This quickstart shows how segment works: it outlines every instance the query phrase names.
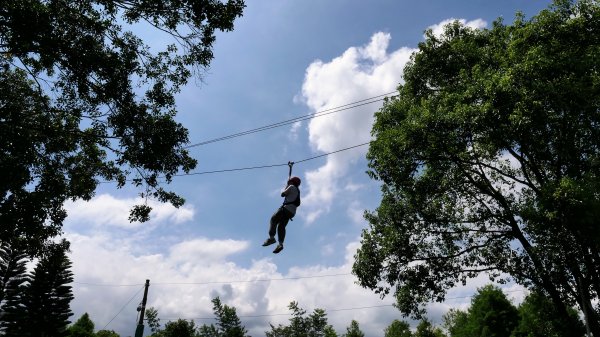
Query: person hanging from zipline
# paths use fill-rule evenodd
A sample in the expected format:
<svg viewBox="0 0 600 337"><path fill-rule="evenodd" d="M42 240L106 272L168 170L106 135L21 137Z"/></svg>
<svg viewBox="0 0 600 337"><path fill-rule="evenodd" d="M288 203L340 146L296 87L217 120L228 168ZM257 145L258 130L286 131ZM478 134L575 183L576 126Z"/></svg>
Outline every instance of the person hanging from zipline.
<svg viewBox="0 0 600 337"><path fill-rule="evenodd" d="M284 202L273 215L270 220L269 233L268 231L269 237L263 244L264 247L273 244L278 241L278 244L273 252L276 254L283 250L283 245L286 233L286 227L288 223L296 214L296 209L300 204L300 192L299 187L301 183L301 179L297 176L291 177L292 168L293 162L287 162L290 169L286 188L282 191L281 196L284 197ZM275 238L275 234L277 234L277 241Z"/></svg>

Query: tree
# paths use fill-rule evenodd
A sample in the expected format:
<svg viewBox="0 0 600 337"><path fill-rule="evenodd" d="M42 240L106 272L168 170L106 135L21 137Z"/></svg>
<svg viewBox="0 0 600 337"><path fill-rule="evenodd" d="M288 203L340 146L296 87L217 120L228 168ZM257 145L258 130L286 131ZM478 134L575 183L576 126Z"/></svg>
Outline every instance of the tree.
<svg viewBox="0 0 600 337"><path fill-rule="evenodd" d="M70 270L71 264L62 245L57 245L45 256L41 258L32 272L30 281L24 289L23 302L25 310L26 319L22 328L26 332L20 336L39 336L68 337L67 327L70 322L69 318L72 314L70 307L70 302L73 298L71 286L69 284L73 282L72 272Z"/></svg>
<svg viewBox="0 0 600 337"><path fill-rule="evenodd" d="M150 307L145 310L145 315L147 323L152 333L157 333L160 329L160 320L158 316L158 312L156 308L152 307Z"/></svg>
<svg viewBox="0 0 600 337"><path fill-rule="evenodd" d="M448 332L450 337L470 337L468 315L466 312L456 309L450 309L443 317L444 324L443 325Z"/></svg>
<svg viewBox="0 0 600 337"><path fill-rule="evenodd" d="M513 332L512 336L517 337L580 337L585 335L585 328L579 317L578 313L572 308L568 309L569 316L559 316L554 304L545 296L538 292L533 292L526 297L519 307L519 315L520 317L519 324Z"/></svg>
<svg viewBox="0 0 600 337"><path fill-rule="evenodd" d="M511 279L530 289L544 289L562 316L566 316L569 305L576 302L589 319L594 336L600 336L599 308L592 305L600 293L600 193L600 113L600 85L597 60L600 56L600 5L595 1L556 0L551 7L528 20L519 13L511 26L496 20L491 29L473 30L456 22L446 27L445 33L438 38L430 30L404 71L404 83L399 86L397 97L387 100L376 114L368 156L371 177L382 182L382 199L378 209L365 215L371 226L364 230L353 268L361 285L385 296L393 290L399 310L416 318L423 317L425 304L432 301L443 301L447 290L483 273L500 282Z"/></svg>
<svg viewBox="0 0 600 337"><path fill-rule="evenodd" d="M23 336L22 328L25 326L25 309L23 305L23 297L25 286L29 280L26 268L26 254L10 244L4 242L0 246L0 274L2 277L0 280L0 334L7 337L18 337Z"/></svg>
<svg viewBox="0 0 600 337"><path fill-rule="evenodd" d="M120 335L115 332L116 331L108 330L100 330L94 335L97 337L120 337Z"/></svg>
<svg viewBox="0 0 600 337"><path fill-rule="evenodd" d="M171 321L166 323L165 329L160 332L159 337L196 337L196 327L193 321L188 321L183 319L179 319L173 322Z"/></svg>
<svg viewBox="0 0 600 337"><path fill-rule="evenodd" d="M471 336L492 337L509 337L514 329L518 324L518 311L499 288L491 285L488 285L478 289L471 301L471 305L467 313L468 317L467 328Z"/></svg>
<svg viewBox="0 0 600 337"><path fill-rule="evenodd" d="M199 327L198 332L198 337L218 337L219 335L217 328L212 324L210 325L203 324L203 325Z"/></svg>
<svg viewBox="0 0 600 337"><path fill-rule="evenodd" d="M213 311L217 319L216 326L217 336L224 337L247 337L247 331L244 326L241 325L241 321L237 315L235 308L222 304L218 296L212 300L213 306Z"/></svg>
<svg viewBox="0 0 600 337"><path fill-rule="evenodd" d="M94 323L90 318L88 313L86 312L72 325L68 329L68 337L95 337L94 330Z"/></svg>
<svg viewBox="0 0 600 337"><path fill-rule="evenodd" d="M159 181L163 178L168 182L181 170L188 172L197 165L184 146L188 141L188 131L173 119L176 113L175 95L191 76L207 68L213 58L212 49L216 31L231 31L236 18L242 15L244 0L183 0L161 1L88 0L66 1L28 0L4 0L0 6L0 170L4 173L0 185L0 242L19 238L27 242L30 255L39 256L50 243L49 239L59 234L66 215L63 205L65 200L90 199L100 181L113 181L118 188L130 183L143 187L141 196L171 203L177 207L184 203L182 198L160 186ZM127 28L144 23L160 34L168 34L175 42L155 53ZM129 219L143 221L149 218L150 206L144 204L134 207Z"/></svg>
<svg viewBox="0 0 600 337"><path fill-rule="evenodd" d="M160 329L160 320L158 316L158 312L155 308L151 307L146 310L145 316L152 333L151 336L158 337L180 336L177 334L182 333L185 337L189 332L195 337L247 337L247 331L237 315L235 308L226 305L222 303L219 297L212 299L213 307L213 311L216 317L216 326L212 324L208 325L204 324L197 329L193 321L188 321L180 319L175 322L170 322L165 325L165 329Z"/></svg>
<svg viewBox="0 0 600 337"><path fill-rule="evenodd" d="M412 333L410 329L410 325L406 322L395 319L389 326L385 328L384 333L384 337L412 337Z"/></svg>
<svg viewBox="0 0 600 337"><path fill-rule="evenodd" d="M422 319L417 326L416 330L413 336L416 337L445 337L445 336L439 328L435 327L426 319Z"/></svg>
<svg viewBox="0 0 600 337"><path fill-rule="evenodd" d="M323 337L338 337L338 335L333 326L329 325L327 325L323 330Z"/></svg>
<svg viewBox="0 0 600 337"><path fill-rule="evenodd" d="M359 324L356 320L352 320L350 325L351 326L347 327L347 331L344 337L364 337L364 333L360 330Z"/></svg>
<svg viewBox="0 0 600 337"><path fill-rule="evenodd" d="M271 324L271 331L265 332L267 337L313 337L338 336L332 326L327 323L327 319L325 311L322 309L317 308L310 315L306 316L306 311L300 307L297 302L291 302L288 307L292 312L292 318L290 318L290 324L286 326L280 324L276 327Z"/></svg>

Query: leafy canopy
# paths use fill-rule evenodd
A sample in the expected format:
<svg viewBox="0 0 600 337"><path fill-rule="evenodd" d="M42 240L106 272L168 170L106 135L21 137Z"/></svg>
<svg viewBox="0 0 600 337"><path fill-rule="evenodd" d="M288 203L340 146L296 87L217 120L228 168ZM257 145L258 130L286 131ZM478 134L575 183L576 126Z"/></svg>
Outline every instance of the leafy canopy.
<svg viewBox="0 0 600 337"><path fill-rule="evenodd" d="M132 0L4 0L0 6L0 171L4 173L0 183L0 238L3 242L18 239L26 243L32 255L40 253L49 238L59 234L66 215L63 205L66 200L90 199L101 181L113 182L119 188L129 183L142 188L141 196L171 203L177 207L184 203L182 198L160 186L159 180L170 182L173 176L181 170L188 172L197 164L184 147L188 140L188 131L175 120L176 109L175 96L193 75L207 69L213 57L212 49L216 31L231 31L235 18L242 16L244 0ZM155 52L131 31L135 27L147 27L172 38L173 43ZM148 220L150 208L144 204L134 207L129 220Z"/></svg>
<svg viewBox="0 0 600 337"><path fill-rule="evenodd" d="M482 273L499 282L511 279L532 289L540 289L549 296L563 316L570 304L576 303L588 315L594 335L600 335L599 308L593 304L600 294L600 106L600 5L595 1L558 0L550 7L529 20L518 14L511 26L497 20L490 29L473 30L456 22L446 27L445 34L436 37L430 30L404 71L404 83L398 87L398 96L387 101L376 115L368 157L371 177L382 182L382 202L376 210L365 215L371 227L364 231L353 269L361 285L385 296L393 290L399 308L403 313L419 317L424 313L424 305L431 301L443 301L447 290Z"/></svg>

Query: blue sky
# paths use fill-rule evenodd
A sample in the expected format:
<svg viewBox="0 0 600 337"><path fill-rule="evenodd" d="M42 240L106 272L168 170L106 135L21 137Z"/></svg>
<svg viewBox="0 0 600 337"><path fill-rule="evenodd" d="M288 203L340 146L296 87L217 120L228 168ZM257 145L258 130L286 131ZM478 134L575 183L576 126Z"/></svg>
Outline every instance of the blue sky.
<svg viewBox="0 0 600 337"><path fill-rule="evenodd" d="M379 184L367 178L366 146L295 164L294 173L302 178L302 205L289 227L284 251L277 255L260 245L267 236L268 220L281 202L279 194L289 173L286 166L224 173L176 177L170 188L186 199L186 205L177 210L168 205L156 205L152 220L143 224L127 222L128 211L140 192L130 188L118 190L111 184L102 184L91 202L69 203L65 235L72 243L74 282L73 320L88 311L98 329L107 328L127 337L135 332L136 308L142 298L141 285L150 278L148 305L156 308L163 323L174 318L196 318L196 324L211 323L212 312L210 300L218 294L225 304L233 305L252 336L263 336L270 323L287 323L287 305L294 300L310 312L316 308L325 308L337 332L342 335L352 319L356 319L367 336L383 335L383 329L395 318L401 319L390 297L383 299L357 286L350 272L353 256L359 244L361 230L367 226L362 217L363 211L375 209L379 202ZM192 81L178 96L178 119L189 129L191 144L237 133L391 92L402 82L402 70L427 28L438 29L452 18L476 28L489 27L498 16L511 23L518 9L530 17L549 5L551 1L492 1L308 0L302 1L264 0L248 1L244 16L237 21L233 32L219 34L214 49L214 61L201 80ZM314 157L369 141L373 114L382 104L378 102L294 124L189 149L199 163L196 172L280 164ZM477 286L487 283L485 276L450 292L446 303L430 305L430 320L441 325L441 315L451 308L465 308ZM144 30L139 32L154 49L170 42L166 37ZM508 297L518 301L526 294L516 285L504 287Z"/></svg>

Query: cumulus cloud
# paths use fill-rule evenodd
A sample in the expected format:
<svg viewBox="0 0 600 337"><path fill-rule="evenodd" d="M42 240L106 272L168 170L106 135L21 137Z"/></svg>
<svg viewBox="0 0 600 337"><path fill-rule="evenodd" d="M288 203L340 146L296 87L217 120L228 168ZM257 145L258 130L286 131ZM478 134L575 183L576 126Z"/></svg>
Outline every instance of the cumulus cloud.
<svg viewBox="0 0 600 337"><path fill-rule="evenodd" d="M388 33L378 32L373 35L369 43L363 46L349 48L341 55L327 62L316 60L307 68L302 89L303 102L313 111L321 111L394 91L402 79L402 71L414 50L410 48L401 48L392 52L387 51L392 36ZM312 119L308 126L310 147L317 152L328 153L369 141L374 112L381 108L382 102L378 102L325 116ZM308 191L303 200L303 208L307 223L313 222L322 214L329 211L333 198L339 191L342 178L357 160L364 157L367 147L362 147L328 156L325 164L317 169L306 173Z"/></svg>
<svg viewBox="0 0 600 337"><path fill-rule="evenodd" d="M120 199L108 194L101 194L88 201L80 200L66 203L65 207L69 215L69 222L74 224L81 223L98 227L105 226L120 227L118 228L132 229L159 222L168 221L172 223L178 224L192 219L194 215L194 207L187 205L177 208L169 204L149 200L148 205L153 208L150 221L148 223L130 222L128 219L131 208L137 204L143 204L144 200L140 198L128 198Z"/></svg>
<svg viewBox="0 0 600 337"><path fill-rule="evenodd" d="M445 26L452 23L456 21L460 22L463 25L475 29L482 29L487 27L487 22L482 19L477 19L469 21L465 19L459 19L452 18L441 21L440 23L429 26L428 29L431 29L434 36L439 37L444 33Z"/></svg>
<svg viewBox="0 0 600 337"><path fill-rule="evenodd" d="M75 320L86 311L95 322L97 329L112 329L124 336L132 334L132 323L135 319L136 307L141 300L144 280L149 278L150 284L147 306L157 308L162 323L181 318L194 320L197 324L214 323L213 318L211 299L218 295L225 304L235 307L242 322L253 336L261 336L270 329L269 324L288 324L290 313L287 307L291 301L298 301L300 306L310 312L317 308L326 309L328 320L339 333L343 332L353 319L358 321L367 336L381 335L384 328L395 319L401 318L400 313L392 306L393 298L380 299L378 295L357 285L350 271L359 242L354 241L346 245L344 260L338 265L310 265L290 268L286 273L280 270L271 258L259 259L244 267L232 262L236 255L245 253L249 246L247 241L198 237L187 238L170 245L162 252L137 253L132 241L109 234L89 236L71 233L66 234L71 243L71 256L75 278L73 289L75 297L72 303ZM476 288L488 282L483 275L466 286L452 290L446 303L429 305L429 317L434 323L441 324L441 317L450 308L466 308ZM516 286L506 289L513 297L523 295ZM327 254L328 247L324 246L323 253Z"/></svg>
<svg viewBox="0 0 600 337"><path fill-rule="evenodd" d="M364 212L364 209L358 201L355 201L350 203L347 209L347 213L349 217L355 224L359 224L361 225L365 223L365 220L363 216Z"/></svg>
<svg viewBox="0 0 600 337"><path fill-rule="evenodd" d="M180 318L195 319L198 324L212 323L203 319L213 317L211 299L219 295L224 303L235 307L244 325L251 330L251 335L263 335L269 328L269 324L287 323L289 311L287 307L291 301L299 301L301 306L310 312L316 308L328 309L329 321L341 331L353 318L365 323L364 330L376 329L376 335L392 320L397 311L390 306L390 299L382 302L377 295L356 285L350 271L354 253L357 247L356 243L347 247L345 263L337 267L313 266L291 268L288 273L281 273L270 259L255 260L249 267L242 267L230 261L233 256L244 252L248 246L248 242L231 240L212 240L205 238L191 238L172 245L165 253L136 254L131 244L108 235L100 236L88 236L77 234L67 234L72 249L73 271L75 275L73 309L76 318L87 311L97 324L98 329L106 327L128 336L134 310L141 299L141 291L145 279L151 280L147 306L157 308L163 324L170 320ZM375 307L349 311L347 309L370 305ZM115 316L126 305L126 313Z"/></svg>

